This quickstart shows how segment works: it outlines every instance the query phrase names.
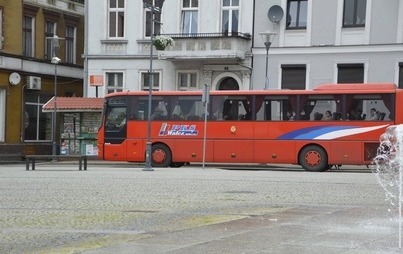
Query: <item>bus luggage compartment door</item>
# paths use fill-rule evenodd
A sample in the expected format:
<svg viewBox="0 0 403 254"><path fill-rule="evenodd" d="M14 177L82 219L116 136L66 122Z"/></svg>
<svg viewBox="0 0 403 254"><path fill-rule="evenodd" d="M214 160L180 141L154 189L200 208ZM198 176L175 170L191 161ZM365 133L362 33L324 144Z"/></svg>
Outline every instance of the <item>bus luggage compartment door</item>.
<svg viewBox="0 0 403 254"><path fill-rule="evenodd" d="M235 163L246 162L251 162L254 153L253 144L252 140L214 140L214 162L231 162Z"/></svg>

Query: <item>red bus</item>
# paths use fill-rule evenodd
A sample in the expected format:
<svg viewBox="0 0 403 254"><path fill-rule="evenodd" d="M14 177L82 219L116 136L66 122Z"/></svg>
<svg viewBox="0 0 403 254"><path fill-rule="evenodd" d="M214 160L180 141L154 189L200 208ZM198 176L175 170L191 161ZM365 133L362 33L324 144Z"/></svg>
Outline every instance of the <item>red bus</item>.
<svg viewBox="0 0 403 254"><path fill-rule="evenodd" d="M151 142L151 165L155 167L180 166L186 163L202 162L204 157L205 162L234 163L283 164L298 164L308 171L324 171L335 165L368 165L376 155L380 136L388 126L403 123L403 114L398 110L403 108L403 90L397 88L395 84L323 84L312 90L253 90L243 91L237 90L211 91L207 110L202 100L202 91L154 91L150 97L148 91L114 93L106 95L101 127L98 134L98 158L105 160L136 162L144 162L148 137ZM206 128L206 136L204 140L205 117L207 119ZM151 101L151 113L147 107Z"/></svg>

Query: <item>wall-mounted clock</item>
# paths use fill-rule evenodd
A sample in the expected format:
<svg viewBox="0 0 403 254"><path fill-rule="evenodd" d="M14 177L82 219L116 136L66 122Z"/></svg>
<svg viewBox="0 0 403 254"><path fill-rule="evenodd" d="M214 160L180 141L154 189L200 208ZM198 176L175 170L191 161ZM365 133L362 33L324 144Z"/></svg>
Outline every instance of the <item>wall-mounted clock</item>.
<svg viewBox="0 0 403 254"><path fill-rule="evenodd" d="M11 73L9 77L9 81L11 85L17 85L19 84L21 80L21 76L18 73L14 72L12 73Z"/></svg>

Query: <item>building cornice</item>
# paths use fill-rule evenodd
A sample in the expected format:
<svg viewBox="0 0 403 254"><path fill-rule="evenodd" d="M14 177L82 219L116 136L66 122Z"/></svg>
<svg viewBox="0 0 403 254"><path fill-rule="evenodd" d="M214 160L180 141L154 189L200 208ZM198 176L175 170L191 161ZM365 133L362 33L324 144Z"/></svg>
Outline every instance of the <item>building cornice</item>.
<svg viewBox="0 0 403 254"><path fill-rule="evenodd" d="M373 44L371 45L345 45L341 46L327 45L318 45L307 47L272 47L269 54L274 55L309 54L329 54L352 53L376 53L397 52L401 53L403 50L403 44ZM257 55L262 54L266 54L266 49L263 47L258 47L252 48L252 53Z"/></svg>

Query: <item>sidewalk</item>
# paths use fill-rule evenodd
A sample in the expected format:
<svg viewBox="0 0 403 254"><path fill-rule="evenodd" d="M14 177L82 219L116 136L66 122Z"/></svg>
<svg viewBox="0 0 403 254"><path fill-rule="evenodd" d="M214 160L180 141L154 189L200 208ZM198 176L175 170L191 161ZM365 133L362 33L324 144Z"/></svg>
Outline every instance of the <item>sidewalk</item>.
<svg viewBox="0 0 403 254"><path fill-rule="evenodd" d="M157 168L152 172L144 172L141 165L107 163L98 161L88 166L88 171L80 171L70 162L46 162L37 166L37 171L25 171L25 165L14 165L0 166L0 243L0 253L105 253L175 254L224 253L228 254L297 253L350 253L367 254L384 253L388 254L403 253L403 249L398 249L398 224L391 214L383 192L372 174L357 172L334 172L316 173L294 168L279 168L264 170L252 170L240 166L236 169L223 166L202 168L195 165L178 168Z"/></svg>
<svg viewBox="0 0 403 254"><path fill-rule="evenodd" d="M279 212L257 216L247 216L243 219L187 230L165 234L154 233L143 239L83 252L85 254L133 253L150 254L196 254L200 253L219 254L225 253L238 254L244 253L257 254L269 253L310 254L314 253L321 254L345 253L350 254L373 254L377 253L390 254L403 253L403 249L398 249L398 237L395 222L385 219L378 209L369 209L361 207L299 206L297 207L286 207L278 208ZM378 215L378 220L372 219Z"/></svg>

